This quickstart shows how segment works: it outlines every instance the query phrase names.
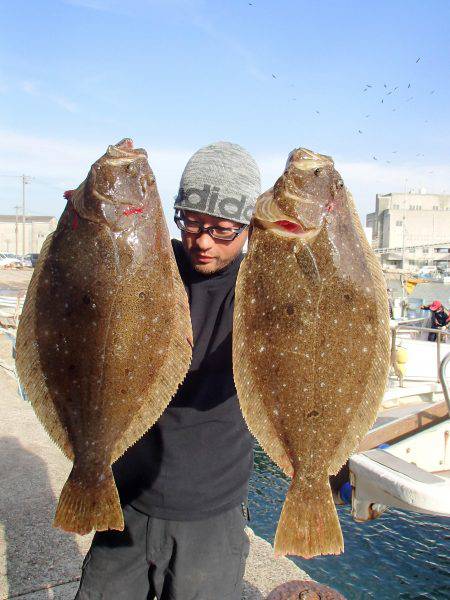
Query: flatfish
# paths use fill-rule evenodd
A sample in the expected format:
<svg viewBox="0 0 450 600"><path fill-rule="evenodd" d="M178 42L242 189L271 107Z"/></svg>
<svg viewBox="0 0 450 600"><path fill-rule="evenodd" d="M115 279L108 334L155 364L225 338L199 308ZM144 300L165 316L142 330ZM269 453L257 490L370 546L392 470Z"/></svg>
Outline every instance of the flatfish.
<svg viewBox="0 0 450 600"><path fill-rule="evenodd" d="M387 291L380 265L365 237L350 194L344 186L331 158L300 148L290 154L283 174L272 188L257 200L248 252L240 268L236 288L233 337L233 370L241 407L249 428L266 452L292 480L283 507L275 538L275 550L278 555L293 554L309 558L318 554L339 553L343 550L343 539L329 484L329 475L337 473L374 421L386 386L389 363L389 324Z"/></svg>
<svg viewBox="0 0 450 600"><path fill-rule="evenodd" d="M37 415L52 439L73 462L73 468L62 490L53 525L84 535L91 530L123 529L124 523L116 486L110 465L155 423L183 380L190 364L192 335L188 301L176 264L154 177L144 149L134 149L132 140L127 139L108 147L105 154L93 164L85 181L73 192L67 194L68 202L54 233L45 241L29 287L17 335L17 371Z"/></svg>

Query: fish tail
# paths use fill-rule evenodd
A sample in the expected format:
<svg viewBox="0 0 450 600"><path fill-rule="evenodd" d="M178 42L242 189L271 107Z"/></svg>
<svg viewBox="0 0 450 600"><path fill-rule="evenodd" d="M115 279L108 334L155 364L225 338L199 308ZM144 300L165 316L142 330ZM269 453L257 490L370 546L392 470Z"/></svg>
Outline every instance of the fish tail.
<svg viewBox="0 0 450 600"><path fill-rule="evenodd" d="M279 556L290 554L310 558L317 555L326 554L340 554L344 548L343 537L327 476L310 482L295 473L286 497L277 529L274 546L275 554Z"/></svg>
<svg viewBox="0 0 450 600"><path fill-rule="evenodd" d="M124 525L123 515L117 490L111 467L103 471L95 483L80 477L80 470L76 462L62 490L57 507L53 525L67 531L84 535L92 530L101 531L111 529L124 530Z"/></svg>

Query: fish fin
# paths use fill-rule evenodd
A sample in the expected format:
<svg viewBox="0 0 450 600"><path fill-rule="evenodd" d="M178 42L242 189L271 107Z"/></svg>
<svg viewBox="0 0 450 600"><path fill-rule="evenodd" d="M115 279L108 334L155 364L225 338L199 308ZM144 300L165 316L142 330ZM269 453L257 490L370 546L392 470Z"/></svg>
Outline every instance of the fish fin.
<svg viewBox="0 0 450 600"><path fill-rule="evenodd" d="M303 244L300 251L295 254L303 275L311 286L322 286L322 280L314 254L309 244Z"/></svg>
<svg viewBox="0 0 450 600"><path fill-rule="evenodd" d="M235 302L233 326L233 374L242 413L249 429L252 434L266 453L279 467L286 475L292 476L293 469L291 461L284 445L272 422L271 417L261 395L258 392L249 360L248 346L240 340L241 333L245 331L245 326L239 305L241 301L246 303L245 282L246 265L244 260L241 265L237 280L235 291Z"/></svg>
<svg viewBox="0 0 450 600"><path fill-rule="evenodd" d="M128 428L115 447L112 456L112 462L116 461L127 449L145 434L148 430L160 417L186 376L192 359L192 342L193 337L188 298L180 276L173 252L171 252L171 264L173 288L173 296L175 300L176 313L174 320L174 334L167 350L165 363L161 368L156 379L152 385L152 391L148 393L139 411L134 417Z"/></svg>
<svg viewBox="0 0 450 600"><path fill-rule="evenodd" d="M376 419L379 408L387 385L390 360L390 336L388 298L385 279L379 261L368 242L359 220L351 193L347 189L348 205L353 225L356 230L369 272L371 276L377 299L376 304L377 313L374 322L378 328L378 341L375 345L375 350L363 396L356 411L343 436L330 464L330 474L336 474L352 453L357 450L359 444ZM354 431L359 431L359 437L355 438Z"/></svg>
<svg viewBox="0 0 450 600"><path fill-rule="evenodd" d="M309 558L323 554L339 554L343 552L344 546L343 537L327 476L323 477L309 484L305 483L298 474L295 474L285 499L275 537L274 548L276 555L281 556L289 554Z"/></svg>
<svg viewBox="0 0 450 600"><path fill-rule="evenodd" d="M77 473L82 472L75 463L69 476L62 490L57 507L53 525L67 531L83 535L88 533L92 530L101 531L112 529L123 531L124 527L124 521L118 493L111 468L104 472L100 481L93 485L81 480Z"/></svg>
<svg viewBox="0 0 450 600"><path fill-rule="evenodd" d="M37 298L40 276L45 264L53 237L51 233L44 242L28 288L25 302L20 318L17 332L16 349L17 353L16 360L16 365L19 378L38 418L51 438L67 457L72 460L74 455L67 431L62 425L43 374L41 370L39 350L36 344L37 332L39 325L39 319L36 308Z"/></svg>

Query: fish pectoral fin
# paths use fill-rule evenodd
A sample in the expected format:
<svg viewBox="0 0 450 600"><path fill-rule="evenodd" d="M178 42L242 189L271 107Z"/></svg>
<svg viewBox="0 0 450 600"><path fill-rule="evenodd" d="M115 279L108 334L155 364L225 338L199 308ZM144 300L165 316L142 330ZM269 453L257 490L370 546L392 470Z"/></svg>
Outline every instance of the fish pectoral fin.
<svg viewBox="0 0 450 600"><path fill-rule="evenodd" d="M111 529L123 531L124 527L124 520L119 497L111 467L107 467L106 471L100 473L97 482L86 481L81 468L75 463L61 493L57 507L53 525L69 532L73 532L82 535L86 534L93 530L100 531Z"/></svg>
<svg viewBox="0 0 450 600"><path fill-rule="evenodd" d="M303 276L311 286L315 286L322 285L322 278L320 274L314 254L309 244L305 244L302 246L302 250L295 255L300 268L300 270Z"/></svg>

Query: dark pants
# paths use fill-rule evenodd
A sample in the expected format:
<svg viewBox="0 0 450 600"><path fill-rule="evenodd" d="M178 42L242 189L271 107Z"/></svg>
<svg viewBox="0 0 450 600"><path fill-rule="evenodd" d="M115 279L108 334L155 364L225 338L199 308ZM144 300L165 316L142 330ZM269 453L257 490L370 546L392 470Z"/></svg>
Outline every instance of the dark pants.
<svg viewBox="0 0 450 600"><path fill-rule="evenodd" d="M155 596L159 600L240 600L246 559L249 549L249 541L244 530L246 520L242 506L202 521L173 521L150 517L127 505L124 509L125 527L124 532L110 531L96 533L90 549L85 558L80 585L75 600L153 600Z"/></svg>

